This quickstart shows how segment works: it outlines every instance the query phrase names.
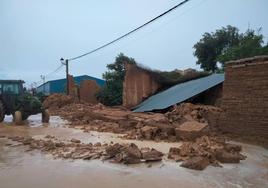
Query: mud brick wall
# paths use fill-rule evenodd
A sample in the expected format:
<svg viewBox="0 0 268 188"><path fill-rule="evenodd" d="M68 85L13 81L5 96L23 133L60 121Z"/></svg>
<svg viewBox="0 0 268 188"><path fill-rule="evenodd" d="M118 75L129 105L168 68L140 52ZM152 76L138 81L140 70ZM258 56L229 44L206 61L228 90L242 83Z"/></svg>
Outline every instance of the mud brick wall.
<svg viewBox="0 0 268 188"><path fill-rule="evenodd" d="M70 96L74 97L76 101L79 101L78 95L79 91L78 86L75 85L75 83L74 79L72 75L68 75L67 79L68 79L69 86L68 89L69 87L69 92L68 92Z"/></svg>
<svg viewBox="0 0 268 188"><path fill-rule="evenodd" d="M223 87L223 96L221 105L224 111L220 120L221 129L225 131L240 134L251 136L259 136L268 138L268 56L264 56L260 57L250 58L242 60L227 63L226 67L225 76L225 81Z"/></svg>
<svg viewBox="0 0 268 188"><path fill-rule="evenodd" d="M123 88L123 106L128 107L126 108L131 108L137 105L145 99L147 98L156 92L161 86L146 70L141 69L135 65L127 64L125 66L126 70L125 81L124 79Z"/></svg>
<svg viewBox="0 0 268 188"><path fill-rule="evenodd" d="M98 102L96 96L95 96L98 91L100 91L100 87L97 84L95 80L83 80L81 83L79 90L79 95L80 101L87 102L93 104L97 104Z"/></svg>

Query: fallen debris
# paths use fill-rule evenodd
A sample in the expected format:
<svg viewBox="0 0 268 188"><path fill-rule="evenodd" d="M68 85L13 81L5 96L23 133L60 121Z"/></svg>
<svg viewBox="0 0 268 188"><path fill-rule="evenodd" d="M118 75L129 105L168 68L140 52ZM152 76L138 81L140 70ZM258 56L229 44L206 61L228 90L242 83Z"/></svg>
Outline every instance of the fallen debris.
<svg viewBox="0 0 268 188"><path fill-rule="evenodd" d="M135 144L131 143L131 144L124 145L116 144L110 146L106 148L106 155L107 153L106 159L110 159L111 161L115 163L134 164L143 162L156 161L161 161L164 154L154 149L147 148L143 148L140 150Z"/></svg>
<svg viewBox="0 0 268 188"><path fill-rule="evenodd" d="M122 107L108 107L101 104L94 105L86 103L76 103L70 98L66 98L61 95L52 95L44 101L44 104L51 104L52 106L51 112L52 114L61 116L69 121L71 127L82 129L85 132L95 131L104 132L110 132L124 134L123 138L127 139L152 140L158 141L163 140L168 141L189 140L193 140L198 137L214 133L216 120L221 109L212 106L200 105L194 105L190 103L185 103L174 107L173 110L165 114L157 113L137 113L129 111ZM56 102L53 100L59 100Z"/></svg>
<svg viewBox="0 0 268 188"><path fill-rule="evenodd" d="M48 96L43 103L43 107L46 109L47 108L53 109L54 108L61 108L66 105L70 104L74 102L74 98L73 98L70 96L62 94L53 94L49 96Z"/></svg>
<svg viewBox="0 0 268 188"><path fill-rule="evenodd" d="M202 170L210 164L214 166L220 166L220 163L238 163L247 157L241 154L242 147L238 145L227 143L222 139L214 137L203 136L198 138L194 141L189 142L185 142L180 148L170 148L169 155L168 153L168 158L177 161L184 161L181 166L193 169Z"/></svg>
<svg viewBox="0 0 268 188"><path fill-rule="evenodd" d="M188 121L179 126L179 127L175 129L176 134L176 138L178 139L185 140L193 140L197 138L197 137L201 137L202 135L206 135L208 130L208 124L206 123L200 123L196 121Z"/></svg>
<svg viewBox="0 0 268 188"><path fill-rule="evenodd" d="M70 140L70 141L74 143L81 143L81 141L77 139L73 138Z"/></svg>
<svg viewBox="0 0 268 188"><path fill-rule="evenodd" d="M81 143L81 141L77 139L71 139L70 142L64 143L66 142L56 141L49 136L46 136L46 140L20 137L16 136L17 137L11 137L8 139L19 142L30 147L27 151L29 151L37 149L47 153L52 154L55 158L72 159L79 159L88 160L97 159L108 160L114 163L131 164L135 164L145 162L161 161L164 154L154 149L147 148L143 148L139 149L134 143L128 144L110 144L112 145L97 143L93 144L91 143L87 144ZM47 138L50 137L51 139Z"/></svg>
<svg viewBox="0 0 268 188"><path fill-rule="evenodd" d="M207 158L198 156L197 157L193 157L188 159L181 164L180 166L191 169L198 170L204 170L209 164L209 160Z"/></svg>

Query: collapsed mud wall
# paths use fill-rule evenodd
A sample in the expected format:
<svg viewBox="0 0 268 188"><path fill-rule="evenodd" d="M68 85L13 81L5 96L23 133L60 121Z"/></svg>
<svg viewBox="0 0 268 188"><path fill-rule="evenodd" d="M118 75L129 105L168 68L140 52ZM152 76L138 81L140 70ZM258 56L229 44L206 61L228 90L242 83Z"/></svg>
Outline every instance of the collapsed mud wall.
<svg viewBox="0 0 268 188"><path fill-rule="evenodd" d="M137 105L145 99L147 98L156 92L161 86L162 85L155 80L146 70L142 69L141 69L135 65L130 64L126 64L125 66L126 70L125 81L124 79L123 88L123 106L129 108L133 107Z"/></svg>
<svg viewBox="0 0 268 188"><path fill-rule="evenodd" d="M75 83L74 79L72 75L68 75L67 80L68 78L68 88L66 88L67 91L67 89L69 90L68 93L71 97L72 96L77 102L79 99L79 91L78 87Z"/></svg>
<svg viewBox="0 0 268 188"><path fill-rule="evenodd" d="M268 138L268 56L258 56L260 57L249 58L230 62L226 64L225 77L225 81L223 86L223 90L222 107L224 111L220 120L221 127L224 131L250 136L264 137Z"/></svg>
<svg viewBox="0 0 268 188"><path fill-rule="evenodd" d="M75 99L75 101L79 101L86 102L93 104L97 104L98 103L97 99L95 95L100 89L100 88L96 82L95 80L83 80L80 85L76 85L74 79L72 75L68 75L69 91L69 95Z"/></svg>
<svg viewBox="0 0 268 188"><path fill-rule="evenodd" d="M82 101L87 102L92 104L96 104L98 103L97 99L95 95L100 89L101 88L97 85L96 81L92 80L83 80L81 83L79 90L79 95L80 101Z"/></svg>

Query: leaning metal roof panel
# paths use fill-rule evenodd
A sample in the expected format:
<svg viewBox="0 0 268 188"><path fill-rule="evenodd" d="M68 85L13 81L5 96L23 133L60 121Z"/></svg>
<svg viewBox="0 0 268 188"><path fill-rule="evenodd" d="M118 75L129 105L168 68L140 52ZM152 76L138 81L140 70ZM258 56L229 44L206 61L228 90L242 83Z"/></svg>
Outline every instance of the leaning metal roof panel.
<svg viewBox="0 0 268 188"><path fill-rule="evenodd" d="M176 85L166 90L152 96L147 99L134 108L133 112L146 112L155 110L159 110L167 108L178 103L180 103L197 95L223 82L224 80L224 74L213 74L206 77L201 78L182 83Z"/></svg>

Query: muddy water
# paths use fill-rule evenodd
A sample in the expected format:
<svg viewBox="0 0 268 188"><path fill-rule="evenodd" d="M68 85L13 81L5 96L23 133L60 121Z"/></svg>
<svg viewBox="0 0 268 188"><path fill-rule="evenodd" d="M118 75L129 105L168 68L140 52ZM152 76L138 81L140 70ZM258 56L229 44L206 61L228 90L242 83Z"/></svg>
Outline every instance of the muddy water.
<svg viewBox="0 0 268 188"><path fill-rule="evenodd" d="M6 144L17 144L5 138L0 138L0 188L51 188L55 187L60 188L85 188L92 187L96 188L109 187L120 187L128 188L147 187L145 188L181 187L268 187L268 150L257 146L243 144L243 149L248 158L240 164L225 164L223 168L209 167L203 171L195 171L179 167L179 163L172 162L165 160L162 162L154 164L150 167L146 164L126 166L97 160L91 161L86 161L55 160L49 155L44 155L37 151L25 152L26 147L22 146L18 147L7 146ZM71 129L65 127L66 122L57 117L52 117L50 124L42 124L40 120L40 116L31 116L25 126L17 126L13 125L10 117L6 117L5 123L0 124L0 135L19 135L26 136L43 137L47 134L53 135L58 137L62 140L69 140L76 137L84 142L134 142L120 139L114 134L100 133L94 132L88 133L84 133L79 130ZM149 146L165 152L172 146L177 146L181 143L162 143L134 141L140 147Z"/></svg>

